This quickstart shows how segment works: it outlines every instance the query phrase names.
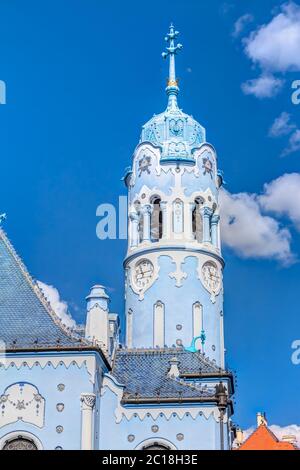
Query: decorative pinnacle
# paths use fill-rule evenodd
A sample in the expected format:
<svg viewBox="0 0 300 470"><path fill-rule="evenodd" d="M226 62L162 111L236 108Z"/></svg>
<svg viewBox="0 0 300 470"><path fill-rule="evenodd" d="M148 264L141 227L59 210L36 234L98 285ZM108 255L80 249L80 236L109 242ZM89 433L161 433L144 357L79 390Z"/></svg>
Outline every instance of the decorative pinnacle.
<svg viewBox="0 0 300 470"><path fill-rule="evenodd" d="M0 226L3 224L1 223L7 219L7 217L6 213L2 213L4 214L0 214Z"/></svg>
<svg viewBox="0 0 300 470"><path fill-rule="evenodd" d="M168 42L168 47L166 48L166 52L162 52L162 57L165 59L170 56L169 69L169 75L167 88L166 90L168 95L172 95L176 97L179 91L178 82L176 78L175 63L175 55L184 47L179 42L176 46L175 41L179 33L175 29L172 23L169 29L169 32L165 38L166 42Z"/></svg>

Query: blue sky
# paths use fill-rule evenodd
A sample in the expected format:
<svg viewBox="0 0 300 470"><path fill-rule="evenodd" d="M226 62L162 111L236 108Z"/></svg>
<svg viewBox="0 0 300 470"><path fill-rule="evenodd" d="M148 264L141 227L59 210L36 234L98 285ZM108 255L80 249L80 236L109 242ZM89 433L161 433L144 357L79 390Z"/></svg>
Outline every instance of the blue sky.
<svg viewBox="0 0 300 470"><path fill-rule="evenodd" d="M181 88L180 106L207 128L207 140L217 148L220 168L224 171L226 179L224 236L226 240L225 302L227 359L230 367L237 371L236 422L246 428L254 424L256 411L266 411L270 422L281 425L300 424L299 391L300 366L291 364L291 343L300 338L299 305L298 301L300 266L296 259L299 255L300 195L297 176L300 172L298 129L300 108L291 103L291 82L300 78L300 66L294 50L289 49L280 64L268 41L285 20L295 22L294 32L300 30L300 15L296 4L283 7L280 1L246 1L154 0L150 3L137 1L67 0L36 1L2 0L0 4L0 78L7 84L7 104L0 107L1 151L0 211L9 214L4 228L34 277L57 288L78 322L84 322L86 296L92 284L99 282L109 287L112 310L121 313L123 308L123 281L122 264L127 241L101 241L96 238L96 207L105 201L117 205L118 196L126 193L121 180L138 140L141 127L154 113L160 112L166 107L165 85L167 66L160 56L165 46L163 39L171 20L180 31L184 48L176 63ZM243 244L245 213L250 240ZM226 225L226 217L241 220L240 224ZM274 121L279 118L271 136L269 131ZM261 25L271 25L268 29L261 31Z"/></svg>

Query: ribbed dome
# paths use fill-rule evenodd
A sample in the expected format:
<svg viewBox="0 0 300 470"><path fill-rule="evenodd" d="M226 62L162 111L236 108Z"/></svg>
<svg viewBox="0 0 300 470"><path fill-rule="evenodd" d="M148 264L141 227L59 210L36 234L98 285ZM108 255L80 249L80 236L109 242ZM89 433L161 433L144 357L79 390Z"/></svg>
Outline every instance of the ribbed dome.
<svg viewBox="0 0 300 470"><path fill-rule="evenodd" d="M199 147L202 143L206 141L206 133L204 128L198 122L178 108L176 99L174 100L170 99L168 107L166 111L158 115L156 115L143 126L140 142L148 142L161 147L162 153L161 162L184 161L189 161L194 162L193 155L194 149Z"/></svg>

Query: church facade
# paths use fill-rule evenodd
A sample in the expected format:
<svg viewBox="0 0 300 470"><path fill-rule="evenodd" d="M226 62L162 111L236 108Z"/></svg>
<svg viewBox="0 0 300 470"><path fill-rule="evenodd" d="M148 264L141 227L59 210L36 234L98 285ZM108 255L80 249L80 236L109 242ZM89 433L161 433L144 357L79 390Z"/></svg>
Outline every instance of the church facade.
<svg viewBox="0 0 300 470"><path fill-rule="evenodd" d="M167 87L167 108L143 126L140 141L134 152L131 167L127 169L124 179L128 192L128 248L124 262L125 286L124 335L120 336L120 317L109 310L109 298L104 287L100 285L93 286L87 298L87 312L85 328L68 328L63 324L22 262L4 231L0 228L0 449L84 449L118 449L227 450L231 448L233 436L232 425L234 382L231 372L226 369L224 339L223 284L224 262L221 251L220 219L218 194L222 183L222 176L217 167L217 156L214 147L206 142L205 128L178 107L179 89L175 71L175 56L182 46L176 43L178 33L172 25L166 38L168 45L163 56L169 60L169 77Z"/></svg>

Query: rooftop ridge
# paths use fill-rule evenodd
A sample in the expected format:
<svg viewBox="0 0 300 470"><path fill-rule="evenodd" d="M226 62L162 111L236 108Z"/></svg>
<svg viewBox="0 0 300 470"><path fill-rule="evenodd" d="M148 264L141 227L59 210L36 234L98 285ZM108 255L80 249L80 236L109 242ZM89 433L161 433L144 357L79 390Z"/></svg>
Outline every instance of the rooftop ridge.
<svg viewBox="0 0 300 470"><path fill-rule="evenodd" d="M66 326L58 316L40 288L37 283L30 274L23 261L16 251L3 228L0 228L0 237L3 241L7 249L16 262L23 276L27 283L30 287L41 303L45 310L53 321L62 331L65 335L74 340L78 342L79 341L84 344L88 345L92 344L90 342L73 332L70 328Z"/></svg>
<svg viewBox="0 0 300 470"><path fill-rule="evenodd" d="M138 355L144 355L146 354L151 355L155 355L178 354L179 356L182 354L191 354L196 355L200 359L207 365L215 369L216 372L221 372L228 373L230 372L219 367L215 362L211 360L204 354L200 351L194 352L187 351L182 348L166 347L164 348L119 348L117 351L118 354L127 355L125 354Z"/></svg>

